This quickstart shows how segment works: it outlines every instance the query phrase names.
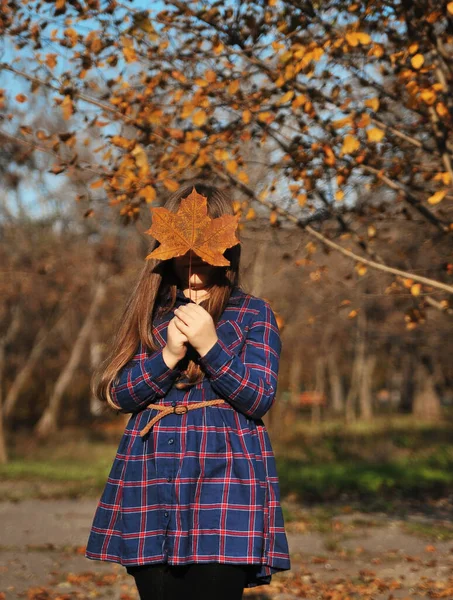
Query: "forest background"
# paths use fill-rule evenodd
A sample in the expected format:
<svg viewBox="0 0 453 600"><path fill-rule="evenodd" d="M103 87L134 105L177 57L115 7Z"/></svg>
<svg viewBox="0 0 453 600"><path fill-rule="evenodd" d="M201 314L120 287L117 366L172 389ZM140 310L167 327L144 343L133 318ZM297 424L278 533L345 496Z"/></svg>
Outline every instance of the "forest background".
<svg viewBox="0 0 453 600"><path fill-rule="evenodd" d="M92 0L54 0L45 2L2 3L0 75L0 173L3 191L0 201L1 312L0 363L0 469L12 499L24 493L18 482L29 482L27 493L38 497L96 495L102 487L126 421L99 406L88 390L92 371L103 358L112 331L149 249L150 206L158 206L181 184L200 177L230 188L240 217L241 282L245 291L268 299L278 318L283 346L276 403L265 418L277 456L283 498L308 504L345 502L388 511L398 503L428 503L450 498L453 491L452 407L453 403L453 254L453 3L445 1L386 2L382 0L321 2L288 0L155 2L148 11L141 3Z"/></svg>

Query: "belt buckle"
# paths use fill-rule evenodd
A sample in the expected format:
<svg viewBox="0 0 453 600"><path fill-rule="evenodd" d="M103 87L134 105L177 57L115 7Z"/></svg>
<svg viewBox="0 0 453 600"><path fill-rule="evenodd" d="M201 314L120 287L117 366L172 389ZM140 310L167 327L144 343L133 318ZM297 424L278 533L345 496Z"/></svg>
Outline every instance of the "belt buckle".
<svg viewBox="0 0 453 600"><path fill-rule="evenodd" d="M173 412L177 414L184 414L188 412L188 407L185 405L178 405L174 407L174 411Z"/></svg>

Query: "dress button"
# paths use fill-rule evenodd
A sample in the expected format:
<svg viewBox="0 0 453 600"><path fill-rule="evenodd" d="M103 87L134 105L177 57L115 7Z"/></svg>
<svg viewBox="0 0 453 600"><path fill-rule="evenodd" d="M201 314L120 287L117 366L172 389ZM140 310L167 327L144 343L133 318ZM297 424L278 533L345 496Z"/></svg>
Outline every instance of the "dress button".
<svg viewBox="0 0 453 600"><path fill-rule="evenodd" d="M168 513L169 514L166 510L164 513L165 518L166 517L168 517Z"/></svg>
<svg viewBox="0 0 453 600"><path fill-rule="evenodd" d="M167 476L167 480L169 483L172 479L172 478L170 475L168 478Z"/></svg>
<svg viewBox="0 0 453 600"><path fill-rule="evenodd" d="M175 402L177 401L172 401L171 406L175 407L177 403Z"/></svg>
<svg viewBox="0 0 453 600"><path fill-rule="evenodd" d="M174 439L172 438L171 437L168 441L168 444L173 444L174 443Z"/></svg>

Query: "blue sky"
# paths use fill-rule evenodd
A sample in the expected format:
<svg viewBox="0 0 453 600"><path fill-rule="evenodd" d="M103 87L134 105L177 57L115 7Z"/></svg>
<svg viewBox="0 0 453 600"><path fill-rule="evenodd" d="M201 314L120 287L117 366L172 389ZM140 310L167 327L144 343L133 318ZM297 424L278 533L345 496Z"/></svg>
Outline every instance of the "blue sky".
<svg viewBox="0 0 453 600"><path fill-rule="evenodd" d="M22 185L21 194L22 200L30 216L38 216L47 211L40 192L38 179L32 175L31 179L27 178ZM2 70L0 74L0 87L5 88L12 99L20 92L30 97L30 84L12 73ZM29 72L27 62L13 62L16 54L7 37L3 39L2 61L11 62L19 69ZM50 190L57 194L59 189L64 186L64 175L57 176L50 174L45 174L45 182ZM165 1L152 2L152 15L166 8ZM59 56L59 65L54 71L57 75L65 70L70 70L70 63L61 61ZM149 8L149 2L136 0L130 5L138 10ZM50 48L43 47L40 52L43 57L49 52L59 49L64 53L65 48L54 47ZM25 112L20 122L27 125L27 103L17 105ZM72 26L85 32L90 29L90 21L85 21L79 26ZM104 128L104 133L116 133L115 128L120 126L113 124L110 129ZM10 209L15 212L15 199L10 198ZM50 206L50 211L54 211L56 203L52 202ZM8 131L5 121L1 127L6 131ZM319 69L325 68L320 60ZM93 71L89 70L89 76L93 77ZM107 73L106 70L102 70L104 77ZM50 25L49 30L53 29L55 25ZM75 122L69 126L74 129ZM112 71L108 76L114 75ZM37 202L39 197L41 201ZM338 114L338 118L342 115Z"/></svg>

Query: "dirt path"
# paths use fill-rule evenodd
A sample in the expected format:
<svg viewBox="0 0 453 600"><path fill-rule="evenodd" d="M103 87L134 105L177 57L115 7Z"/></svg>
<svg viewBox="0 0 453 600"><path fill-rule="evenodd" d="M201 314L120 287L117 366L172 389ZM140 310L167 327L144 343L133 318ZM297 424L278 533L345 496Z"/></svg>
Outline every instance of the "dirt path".
<svg viewBox="0 0 453 600"><path fill-rule="evenodd" d="M364 515L356 513L336 516L316 524L298 520L287 524L292 563L292 570L273 577L272 585L246 590L244 597L263 600L280 600L330 598L337 600L360 598L376 600L424 598L428 597L453 598L453 541L438 541L437 537L442 537L443 526L448 534L450 525L415 516L402 521L383 515ZM132 579L121 565L88 560L83 554L97 499L28 500L0 503L0 599L13 600L20 598L35 600L106 598L114 600L137 600L138 596ZM331 596L336 589L338 596Z"/></svg>

